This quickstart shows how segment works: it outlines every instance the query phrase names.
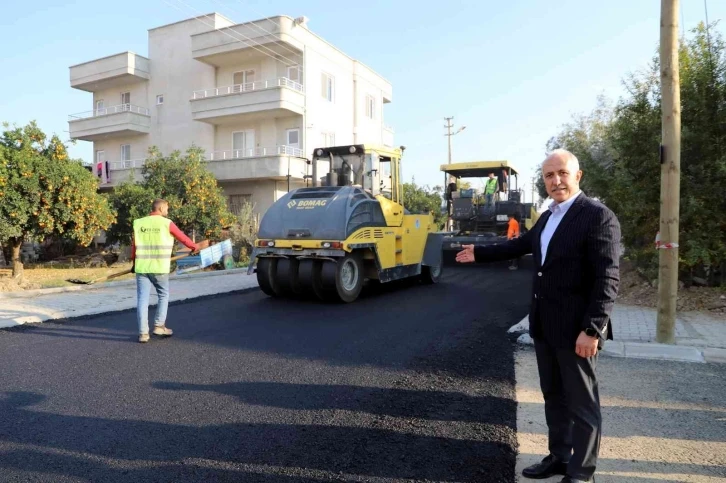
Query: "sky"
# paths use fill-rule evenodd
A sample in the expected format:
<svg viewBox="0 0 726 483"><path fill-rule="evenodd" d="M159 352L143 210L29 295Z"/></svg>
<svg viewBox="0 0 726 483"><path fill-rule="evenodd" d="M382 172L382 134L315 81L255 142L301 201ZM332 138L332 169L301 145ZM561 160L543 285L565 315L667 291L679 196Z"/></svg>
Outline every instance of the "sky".
<svg viewBox="0 0 726 483"><path fill-rule="evenodd" d="M447 142L444 117L453 117L454 131L463 125L467 128L452 137L452 162L508 159L520 172L519 185L531 193L531 179L545 155L546 141L576 114L591 112L600 94L614 100L623 95L622 80L629 74L645 68L658 51L661 0L561 0L554 2L539 0L433 2L429 5L413 0L368 0L359 2L322 0L126 0L122 2L90 0L36 0L31 7L21 2L5 2L0 23L2 59L0 122L23 125L34 119L45 132L68 140L68 115L92 109L92 94L70 88L69 66L128 50L148 56L147 29L215 11L239 23L274 15L307 16L311 30L347 54L372 68L393 84L393 102L384 106L385 123L395 128L394 144L407 146L403 160L404 180L430 186L444 184L440 165L447 163ZM726 30L726 0L681 0L681 27L687 32L707 17L723 35ZM92 143L78 140L69 153L88 162L92 161Z"/></svg>

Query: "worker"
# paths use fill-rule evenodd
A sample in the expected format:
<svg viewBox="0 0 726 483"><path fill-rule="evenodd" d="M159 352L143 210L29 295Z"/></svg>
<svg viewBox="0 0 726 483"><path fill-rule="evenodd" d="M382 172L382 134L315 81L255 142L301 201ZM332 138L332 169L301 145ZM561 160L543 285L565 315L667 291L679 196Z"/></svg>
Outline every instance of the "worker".
<svg viewBox="0 0 726 483"><path fill-rule="evenodd" d="M507 233L507 239L511 240L520 236L520 227L519 223L514 214L509 214L508 228ZM519 258L515 258L511 260L509 268L511 270L517 270Z"/></svg>
<svg viewBox="0 0 726 483"><path fill-rule="evenodd" d="M194 253L200 248L190 239L168 218L168 201L161 199L155 199L152 204L152 211L148 216L133 220L133 234L131 252L132 272L136 274L137 290L137 317L140 343L145 343L149 341L148 307L151 287L155 288L158 300L153 333L160 336L171 336L173 332L170 328L166 327L166 319L169 295L169 275L172 255L175 239L182 243Z"/></svg>
<svg viewBox="0 0 726 483"><path fill-rule="evenodd" d="M487 204L487 208L489 212L493 211L494 205L494 196L497 191L498 185L498 181L493 172L489 172L489 178L485 185L484 192L486 199Z"/></svg>

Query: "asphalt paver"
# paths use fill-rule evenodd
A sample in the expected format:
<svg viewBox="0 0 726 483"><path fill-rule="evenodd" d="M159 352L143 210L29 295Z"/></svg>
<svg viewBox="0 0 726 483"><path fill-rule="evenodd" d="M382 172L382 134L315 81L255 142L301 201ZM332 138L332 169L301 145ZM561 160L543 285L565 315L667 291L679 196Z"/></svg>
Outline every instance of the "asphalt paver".
<svg viewBox="0 0 726 483"><path fill-rule="evenodd" d="M514 353L517 341L506 330L526 315L531 271L528 265L511 272L504 263L481 267L446 267L442 284L427 286L408 283L368 287L354 304L325 304L313 301L271 299L257 289L171 304L168 321L175 334L167 339L154 336L148 344L137 343L135 312L126 311L0 330L0 351L3 355L0 376L0 480L11 482L131 481L135 482L232 481L257 482L359 481L386 482L412 481L513 482L517 449Z"/></svg>

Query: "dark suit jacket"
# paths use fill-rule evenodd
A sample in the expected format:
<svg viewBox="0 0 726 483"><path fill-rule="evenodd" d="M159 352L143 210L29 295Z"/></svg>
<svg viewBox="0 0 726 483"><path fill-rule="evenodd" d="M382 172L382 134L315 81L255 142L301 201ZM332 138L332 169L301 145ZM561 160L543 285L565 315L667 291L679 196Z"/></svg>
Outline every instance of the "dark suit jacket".
<svg viewBox="0 0 726 483"><path fill-rule="evenodd" d="M545 211L530 231L520 237L500 244L475 248L475 259L477 263L507 260L533 253L534 269L529 318L530 322L529 334L536 339L542 339L557 348L574 348L576 340L581 331L588 327L594 328L600 333L601 345L604 340L613 338L610 316L619 287L620 226L615 214L601 203L591 199L581 192L561 221L549 242L545 264L541 263L540 235L551 214L549 210Z"/></svg>

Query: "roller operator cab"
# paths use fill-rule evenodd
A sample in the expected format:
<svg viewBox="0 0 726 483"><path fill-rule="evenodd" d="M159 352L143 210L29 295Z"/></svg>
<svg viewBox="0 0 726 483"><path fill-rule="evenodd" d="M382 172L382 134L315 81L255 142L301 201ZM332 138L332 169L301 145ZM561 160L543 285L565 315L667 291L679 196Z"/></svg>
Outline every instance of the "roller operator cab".
<svg viewBox="0 0 726 483"><path fill-rule="evenodd" d="M291 191L274 203L264 215L260 223L248 273L256 266L257 279L263 292L272 297L315 297L324 301L352 302L357 299L366 280L382 283L415 277L425 283L437 283L441 277L443 233L438 231L433 214L412 214L404 208L400 161L403 149L364 145L350 145L315 149L312 161L312 186Z"/></svg>

